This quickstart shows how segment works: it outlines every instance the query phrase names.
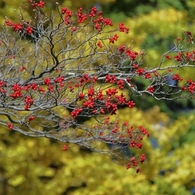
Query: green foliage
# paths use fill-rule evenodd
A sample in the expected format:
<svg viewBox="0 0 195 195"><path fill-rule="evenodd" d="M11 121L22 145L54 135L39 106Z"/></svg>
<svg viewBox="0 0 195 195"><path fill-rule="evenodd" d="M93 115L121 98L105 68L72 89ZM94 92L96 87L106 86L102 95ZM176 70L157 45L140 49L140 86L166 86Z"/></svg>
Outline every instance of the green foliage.
<svg viewBox="0 0 195 195"><path fill-rule="evenodd" d="M117 19L117 14L120 13L125 13L123 14L129 17L133 17L137 15L143 14L147 14L154 10L156 10L158 11L162 9L166 9L171 7L177 10L178 10L182 11L187 10L191 13L193 12L195 8L193 0L189 0L185 1L181 0L176 1L164 0L141 0L137 1L131 0L124 0L121 4L121 1L120 0L116 0L108 4L104 4L103 7L103 8L108 15L110 16L110 13L115 14L115 18Z"/></svg>

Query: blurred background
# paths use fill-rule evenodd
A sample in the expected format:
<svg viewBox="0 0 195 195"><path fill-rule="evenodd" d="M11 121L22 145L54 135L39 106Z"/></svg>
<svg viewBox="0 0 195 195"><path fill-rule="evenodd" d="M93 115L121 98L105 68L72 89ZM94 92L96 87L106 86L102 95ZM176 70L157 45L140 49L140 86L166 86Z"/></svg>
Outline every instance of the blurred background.
<svg viewBox="0 0 195 195"><path fill-rule="evenodd" d="M119 110L119 120L127 120L133 125L142 125L150 131L151 135L150 140L144 140L145 144L140 152L147 155L146 161L141 168L142 171L137 175L133 169L129 169L113 163L108 157L94 153L84 148L73 145L68 145L68 151L62 151L63 144L42 138L29 138L14 132L10 132L7 128L0 126L0 194L5 195L19 195L23 194L34 195L43 195L47 194L56 195L130 195L186 195L195 194L195 100L158 101L148 96L131 97L136 103L137 108L129 109L124 108ZM80 7L87 10L94 6L103 11L105 17L111 18L116 26L120 22L124 22L130 29L129 35L120 38L121 42L133 43L135 50L145 50L147 54L145 64L154 67L158 65L161 55L170 49L174 44L175 39L182 36L182 29L189 31L195 36L195 0L179 0L175 1L165 0L85 0L78 1L65 0L58 0L59 4L75 11ZM6 15L10 20L17 21L19 18L19 7L25 15L32 14L31 8L27 0L0 0L0 21L2 25ZM179 73L185 78L195 78L195 69L186 69ZM50 0L45 2L45 10L49 12L55 7L56 1Z"/></svg>

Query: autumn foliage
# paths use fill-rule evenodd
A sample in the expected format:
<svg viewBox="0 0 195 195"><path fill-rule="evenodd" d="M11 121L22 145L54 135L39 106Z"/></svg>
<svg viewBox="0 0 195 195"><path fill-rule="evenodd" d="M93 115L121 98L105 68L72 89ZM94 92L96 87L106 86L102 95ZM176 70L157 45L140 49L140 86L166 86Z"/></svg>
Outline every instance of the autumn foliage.
<svg viewBox="0 0 195 195"><path fill-rule="evenodd" d="M147 157L146 154L137 155L136 149L142 149L144 137L149 137L150 133L141 125L136 127L131 125L131 115L128 121L119 121L117 113L120 108L132 108L136 106L132 97L148 94L158 100L164 99L169 100L181 98L194 98L195 88L195 82L190 78L183 78L179 75L178 70L187 67L194 67L195 55L193 48L193 39L191 33L187 31L182 32L184 38L176 38L174 47L163 54L155 68L144 62L146 51L135 51L133 43L118 45L117 41L131 30L124 23L120 23L117 28L109 18L104 18L103 13L94 7L86 14L80 7L75 14L67 8L56 5L56 12L49 14L44 12L44 2L35 3L29 0L35 15L26 20L21 13L19 16L20 22L14 22L6 19L0 33L0 76L0 125L7 126L10 130L19 132L27 136L36 137L44 137L65 143L62 150L67 150L69 142L109 156L118 163L124 165L128 168L135 168L138 173L140 169L139 164L144 162ZM146 87L140 87L138 80L144 80Z"/></svg>

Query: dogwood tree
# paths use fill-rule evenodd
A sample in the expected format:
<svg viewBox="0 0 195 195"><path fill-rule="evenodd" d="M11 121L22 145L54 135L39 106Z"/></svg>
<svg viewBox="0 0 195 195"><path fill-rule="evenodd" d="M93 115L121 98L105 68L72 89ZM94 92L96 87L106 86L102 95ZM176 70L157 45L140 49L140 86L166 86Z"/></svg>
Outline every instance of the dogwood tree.
<svg viewBox="0 0 195 195"><path fill-rule="evenodd" d="M182 98L194 98L195 82L189 78L182 78L177 70L189 67L194 69L195 53L192 34L188 31L183 31L183 38L176 38L174 47L163 54L156 67L144 63L145 51L135 51L132 41L118 46L117 41L123 36L129 33L130 29L123 23L118 24L117 29L109 18L104 18L103 13L94 7L85 14L81 8L75 13L64 7L60 7L56 2L56 11L49 14L44 12L44 2L40 1L37 3L30 0L34 14L28 19L19 11L19 22L14 22L6 18L5 25L1 27L0 36L0 118L0 125L6 126L11 130L32 137L45 137L65 143L63 149L68 150L68 143L76 144L109 156L114 160L128 168L133 167L139 172L139 163L143 163L146 158L145 154L137 155L135 149L141 149L143 145L142 141L145 136L149 138L149 132L142 125L135 127L131 125L131 115L129 120L121 123L118 119L118 109L126 107L130 109L136 106L131 97L147 94L158 100L164 99L171 100ZM147 83L144 87L139 85L139 79ZM183 85L177 85L180 80Z"/></svg>

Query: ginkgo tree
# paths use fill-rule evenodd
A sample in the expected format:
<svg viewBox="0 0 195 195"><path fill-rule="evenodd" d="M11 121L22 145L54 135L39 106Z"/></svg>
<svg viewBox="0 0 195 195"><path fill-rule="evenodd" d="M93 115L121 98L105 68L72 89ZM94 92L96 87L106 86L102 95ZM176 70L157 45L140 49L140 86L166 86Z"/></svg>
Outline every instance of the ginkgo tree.
<svg viewBox="0 0 195 195"><path fill-rule="evenodd" d="M130 120L120 123L118 119L118 109L126 107L130 109L136 106L131 97L147 94L158 100L164 99L169 100L184 98L194 98L195 82L190 78L183 82L182 86L178 86L178 82L184 80L179 74L177 69L188 67L194 68L195 53L192 34L187 31L182 32L185 36L176 39L174 47L163 54L156 67L145 64L145 51L134 51L134 45L123 44L119 46L115 45L119 39L129 33L129 28L123 23L118 24L118 28L114 28L113 22L108 18L104 18L102 11L98 11L96 7L91 8L88 13L84 13L81 7L75 14L66 7L60 7L56 2L56 11L49 14L44 12L44 1L35 2L29 1L32 5L33 15L29 18L24 17L21 10L19 14L20 23L16 23L6 18L5 23L0 32L0 72L1 76L0 83L0 125L6 126L11 130L32 137L44 137L65 143L63 150L68 150L68 143L77 144L109 156L115 161L129 168L133 167L139 172L139 164L145 161L145 154L138 155L134 149L142 149L144 137L149 137L150 133L142 126L132 126ZM141 87L137 84L138 80L144 80L148 86Z"/></svg>

